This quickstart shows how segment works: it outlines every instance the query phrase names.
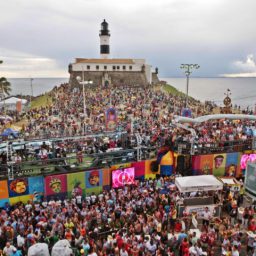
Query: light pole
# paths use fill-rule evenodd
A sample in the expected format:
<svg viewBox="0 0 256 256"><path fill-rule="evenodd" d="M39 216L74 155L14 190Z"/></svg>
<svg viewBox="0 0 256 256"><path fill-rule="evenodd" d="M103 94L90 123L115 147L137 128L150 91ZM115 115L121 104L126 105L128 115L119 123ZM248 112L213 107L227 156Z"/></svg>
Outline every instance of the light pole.
<svg viewBox="0 0 256 256"><path fill-rule="evenodd" d="M188 106L188 97L189 81L189 77L192 72L193 69L198 69L201 67L197 64L181 64L180 68L183 69L185 69L185 74L187 79L186 86L186 99L185 108L189 107Z"/></svg>
<svg viewBox="0 0 256 256"><path fill-rule="evenodd" d="M83 87L83 110L84 116L87 116L86 110L85 95L85 85L89 85L93 84L93 81L91 80L86 80L85 82L84 78L84 74L82 71L82 77L83 75L82 79L80 76L77 76L76 78L80 85L81 84Z"/></svg>

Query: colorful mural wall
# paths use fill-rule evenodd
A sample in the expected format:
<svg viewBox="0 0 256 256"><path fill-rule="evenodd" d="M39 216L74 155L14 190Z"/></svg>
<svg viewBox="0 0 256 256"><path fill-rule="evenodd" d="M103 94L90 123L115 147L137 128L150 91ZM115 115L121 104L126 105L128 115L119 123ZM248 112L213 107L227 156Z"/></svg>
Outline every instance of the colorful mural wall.
<svg viewBox="0 0 256 256"><path fill-rule="evenodd" d="M176 156L168 152L163 154L159 160L160 164L159 168L157 172L152 172L151 164L157 159L115 165L105 169L97 169L88 171L46 176L47 177L40 176L25 178L20 178L13 180L6 180L0 181L0 207L3 207L7 203L13 204L21 201L25 203L29 200L40 201L44 196L48 199L55 198L61 199L78 195L89 195L93 193L97 194L101 193L104 189L110 189L112 185L112 171L127 168L134 168L134 173L135 179L144 179L155 178L157 174L170 175L174 169ZM242 170L248 161L256 160L256 154L245 154L234 152L236 153L218 154L192 156L192 167L194 175L203 174L212 174L216 176L231 176L240 177L242 174Z"/></svg>
<svg viewBox="0 0 256 256"><path fill-rule="evenodd" d="M195 175L204 174L212 174L216 176L220 176L239 177L243 174L242 173L240 166L241 156L243 154L236 152L232 153L216 154L192 156L192 168Z"/></svg>
<svg viewBox="0 0 256 256"><path fill-rule="evenodd" d="M82 172L71 173L56 175L52 175L44 177L40 176L25 178L19 178L11 181L6 180L0 181L0 207L3 207L7 203L14 204L18 202L27 203L28 200L41 200L44 196L48 201L52 198L62 199L67 197L70 198L73 196L80 195L85 196L93 193L97 194L101 193L105 189L110 189L112 180L112 171L125 168L134 168L134 173L135 179L144 179L155 178L159 172L155 173L151 171L151 164L153 160L146 160L146 161L127 163L111 166L110 168L102 169L98 169Z"/></svg>

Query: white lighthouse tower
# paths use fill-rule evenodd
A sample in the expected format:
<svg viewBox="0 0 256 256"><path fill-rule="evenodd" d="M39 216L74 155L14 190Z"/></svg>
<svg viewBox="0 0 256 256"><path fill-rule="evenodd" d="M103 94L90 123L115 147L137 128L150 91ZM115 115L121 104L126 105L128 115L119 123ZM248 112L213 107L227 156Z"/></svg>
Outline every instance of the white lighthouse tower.
<svg viewBox="0 0 256 256"><path fill-rule="evenodd" d="M103 59L107 59L109 57L110 51L109 41L110 37L110 31L108 29L108 24L104 19L102 23L101 24L101 28L99 36L100 36L100 50L101 58Z"/></svg>

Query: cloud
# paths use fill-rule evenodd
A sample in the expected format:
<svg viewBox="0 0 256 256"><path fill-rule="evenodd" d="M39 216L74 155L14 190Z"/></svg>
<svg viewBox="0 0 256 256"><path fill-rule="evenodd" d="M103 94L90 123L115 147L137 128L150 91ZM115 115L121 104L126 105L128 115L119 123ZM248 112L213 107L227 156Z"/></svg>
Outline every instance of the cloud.
<svg viewBox="0 0 256 256"><path fill-rule="evenodd" d="M245 61L236 61L235 60L234 65L236 68L245 72L256 72L256 65L253 54L249 54L246 59Z"/></svg>
<svg viewBox="0 0 256 256"><path fill-rule="evenodd" d="M253 54L248 54L245 60L237 60L232 63L232 67L236 70L236 73L225 74L222 76L229 77L256 77L256 63Z"/></svg>
<svg viewBox="0 0 256 256"><path fill-rule="evenodd" d="M227 65L237 56L245 56L246 53L253 52L255 48L256 34L251 32L256 30L255 16L256 0L248 0L244 1L238 0L167 0L131 0L127 1L111 0L106 1L102 0L46 0L42 1L26 0L10 0L8 1L0 1L1 17L0 23L1 47L6 49L19 51L33 56L35 63L41 63L37 58L47 58L47 67L56 68L56 73L62 72L68 75L67 68L68 64L78 57L96 58L100 56L99 51L99 34L100 24L104 18L109 22L111 35L110 46L112 57L144 58L154 66L158 66L162 76L175 75L180 75L179 65L183 62L199 63L201 67L197 75L207 76L213 76L223 73L230 73L234 71ZM18 71L16 75L21 76Z"/></svg>
<svg viewBox="0 0 256 256"><path fill-rule="evenodd" d="M8 78L13 78L20 77L18 78L37 77L67 77L67 71L62 69L59 64L57 60L50 58L42 56L37 56L27 53L9 50L7 49L0 49L0 59L3 60L3 64L0 65L2 75Z"/></svg>

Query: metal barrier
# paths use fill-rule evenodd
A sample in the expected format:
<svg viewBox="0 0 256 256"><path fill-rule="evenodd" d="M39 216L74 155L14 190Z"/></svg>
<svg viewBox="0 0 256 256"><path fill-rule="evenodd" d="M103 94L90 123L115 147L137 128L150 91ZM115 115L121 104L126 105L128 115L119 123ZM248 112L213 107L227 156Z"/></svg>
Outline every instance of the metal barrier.
<svg viewBox="0 0 256 256"><path fill-rule="evenodd" d="M253 139L247 139L246 141L242 140L233 141L229 141L210 143L194 143L194 146L193 155L211 154L220 153L241 152L242 152L246 150L251 150L253 149L252 144L253 146ZM181 154L191 154L191 143L185 142L178 142L176 145L177 152Z"/></svg>
<svg viewBox="0 0 256 256"><path fill-rule="evenodd" d="M74 172L84 170L88 170L96 168L108 168L113 165L118 164L124 164L128 162L136 162L137 158L138 148L132 148L134 149L121 150L112 152L93 154L87 155L83 155L83 164L77 164L77 157L73 156L64 158L57 158L41 160L29 161L23 162L19 164L11 163L0 165L0 179L5 179L8 177L12 179L20 177L28 177L36 175L61 174L59 173ZM155 156L156 154L156 147L140 147L141 160L150 159L152 155Z"/></svg>

